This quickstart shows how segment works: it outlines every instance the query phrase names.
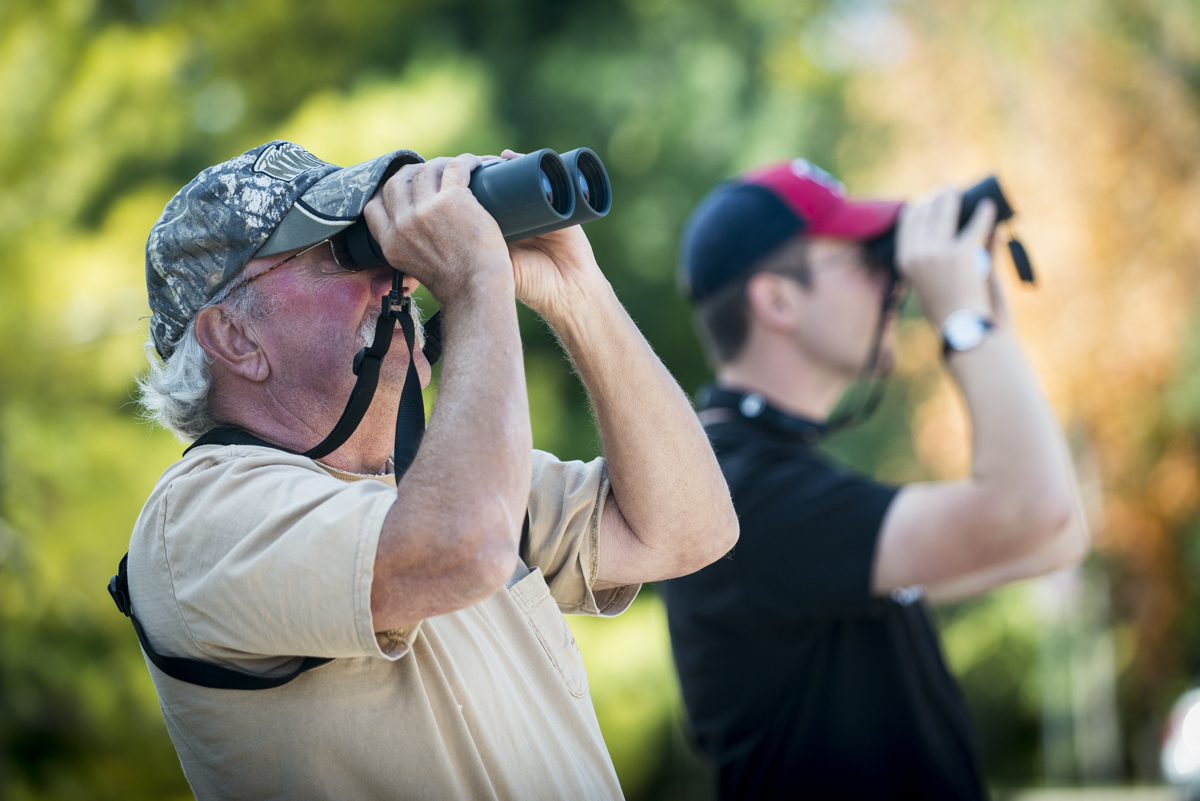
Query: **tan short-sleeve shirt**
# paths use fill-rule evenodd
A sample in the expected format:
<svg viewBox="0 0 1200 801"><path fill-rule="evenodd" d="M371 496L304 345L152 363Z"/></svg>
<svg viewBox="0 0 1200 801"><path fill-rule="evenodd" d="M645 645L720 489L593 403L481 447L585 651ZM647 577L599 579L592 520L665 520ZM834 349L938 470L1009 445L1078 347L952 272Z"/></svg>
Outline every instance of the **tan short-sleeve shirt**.
<svg viewBox="0 0 1200 801"><path fill-rule="evenodd" d="M376 546L385 516L397 497L393 476L367 477L332 470L306 458L263 447L233 445L197 447L163 474L135 525L128 556L132 606L157 651L264 674L289 673L304 655L337 658L279 688L254 691L218 690L182 683L150 667L167 725L190 784L200 799L620 799L621 791L592 708L584 666L561 612L615 616L633 602L638 586L595 592L599 521L609 486L604 461L564 462L534 451L529 536L522 556L531 572L475 606L381 634L372 627L370 596Z"/></svg>

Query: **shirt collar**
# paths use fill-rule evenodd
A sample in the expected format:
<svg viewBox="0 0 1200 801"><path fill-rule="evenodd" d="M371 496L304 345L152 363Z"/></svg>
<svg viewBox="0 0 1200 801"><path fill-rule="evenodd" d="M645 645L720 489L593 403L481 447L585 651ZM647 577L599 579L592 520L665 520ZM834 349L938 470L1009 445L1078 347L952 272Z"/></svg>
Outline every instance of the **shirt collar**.
<svg viewBox="0 0 1200 801"><path fill-rule="evenodd" d="M761 393L713 385L708 385L701 389L697 396L701 421L707 426L728 422L745 421L757 428L787 439L814 445L824 433L825 427L820 423L785 412L770 404Z"/></svg>

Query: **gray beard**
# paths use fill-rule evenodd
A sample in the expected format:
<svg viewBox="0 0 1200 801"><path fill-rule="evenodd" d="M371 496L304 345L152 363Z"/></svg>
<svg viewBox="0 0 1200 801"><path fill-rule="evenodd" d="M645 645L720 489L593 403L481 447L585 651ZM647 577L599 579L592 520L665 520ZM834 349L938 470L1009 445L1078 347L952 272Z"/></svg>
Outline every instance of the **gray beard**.
<svg viewBox="0 0 1200 801"><path fill-rule="evenodd" d="M375 329L381 309L375 308L363 321L358 334L358 343L360 347L369 347L374 343ZM414 324L415 342L413 346L417 349L424 349L425 336L421 318L421 314L415 298L409 297L409 312Z"/></svg>

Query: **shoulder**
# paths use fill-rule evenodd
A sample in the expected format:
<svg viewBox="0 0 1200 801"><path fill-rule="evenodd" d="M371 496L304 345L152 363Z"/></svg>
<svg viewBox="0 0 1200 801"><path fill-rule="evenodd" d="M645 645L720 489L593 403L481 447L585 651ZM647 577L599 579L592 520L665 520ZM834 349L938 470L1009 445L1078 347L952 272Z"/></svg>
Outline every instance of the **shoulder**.
<svg viewBox="0 0 1200 801"><path fill-rule="evenodd" d="M379 481L349 482L331 475L312 459L267 447L243 445L213 445L196 448L164 472L154 488L138 521L138 529L154 521L158 530L194 524L208 528L226 522L241 530L267 517L286 517L330 500L344 497L349 504L358 496L385 495L394 499L395 490Z"/></svg>
<svg viewBox="0 0 1200 801"><path fill-rule="evenodd" d="M838 526L838 520L880 517L900 489L852 471L821 452L805 447L768 447L748 445L719 453L718 457L727 478L739 515L765 514L801 525L819 520Z"/></svg>
<svg viewBox="0 0 1200 801"><path fill-rule="evenodd" d="M253 471L272 471L283 475L297 470L319 475L325 472L312 459L270 447L247 445L205 445L194 448L169 467L159 479L158 487L180 479L201 477L213 479L229 473L244 474Z"/></svg>

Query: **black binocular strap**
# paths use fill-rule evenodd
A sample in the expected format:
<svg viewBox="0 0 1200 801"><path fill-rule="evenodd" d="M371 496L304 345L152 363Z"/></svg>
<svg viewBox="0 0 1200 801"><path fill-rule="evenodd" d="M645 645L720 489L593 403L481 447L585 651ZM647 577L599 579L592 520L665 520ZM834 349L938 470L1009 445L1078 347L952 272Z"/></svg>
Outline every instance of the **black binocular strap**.
<svg viewBox="0 0 1200 801"><path fill-rule="evenodd" d="M891 277L881 306L871 350L860 374L860 379L867 381L869 385L865 399L853 405L826 422L821 429L823 437L864 422L871 417L878 408L886 392L887 376L879 378L876 374L884 336L886 332L887 316L900 302L895 296L900 279L894 272Z"/></svg>

